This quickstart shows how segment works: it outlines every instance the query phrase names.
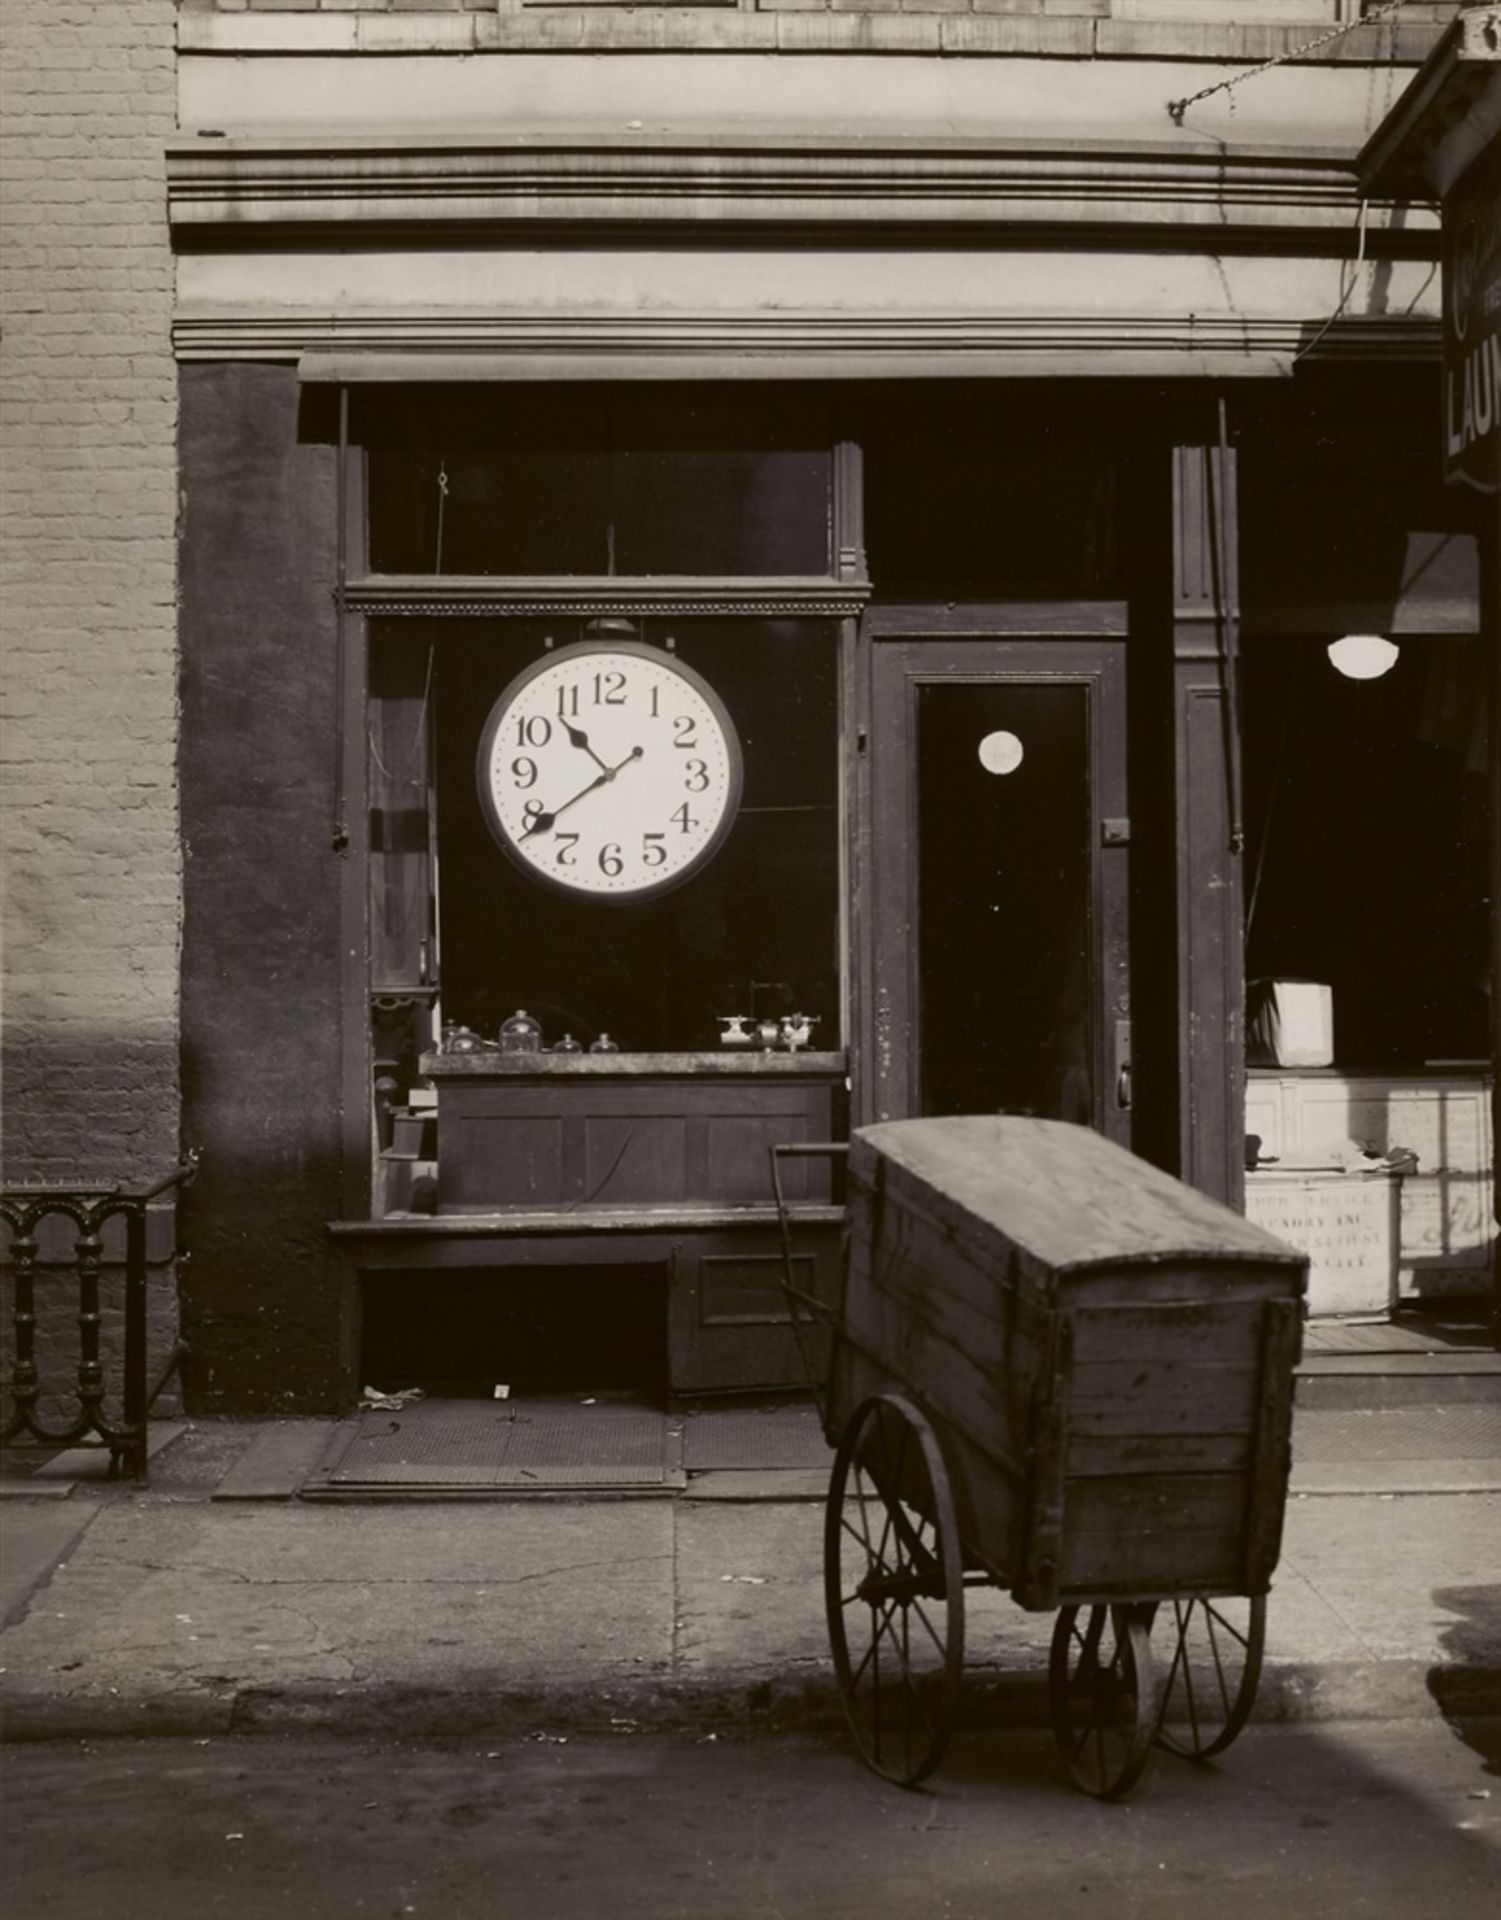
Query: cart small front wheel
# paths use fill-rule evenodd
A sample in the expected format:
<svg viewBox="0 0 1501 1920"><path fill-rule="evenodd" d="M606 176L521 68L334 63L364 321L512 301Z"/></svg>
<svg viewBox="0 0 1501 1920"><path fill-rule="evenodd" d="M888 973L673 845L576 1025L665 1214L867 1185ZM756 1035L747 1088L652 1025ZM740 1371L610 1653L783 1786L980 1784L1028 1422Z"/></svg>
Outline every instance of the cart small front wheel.
<svg viewBox="0 0 1501 1920"><path fill-rule="evenodd" d="M1088 1607L1066 1606L1059 1613L1052 1640L1049 1670L1050 1712L1055 1741L1069 1777L1088 1794L1105 1799L1121 1797L1136 1783L1148 1758L1157 1724L1148 1621L1140 1608L1123 1605L1096 1605Z"/></svg>
<svg viewBox="0 0 1501 1920"><path fill-rule="evenodd" d="M1246 1598L1176 1598L1157 1609L1157 1628L1167 1627L1170 1649L1156 1735L1159 1746L1201 1762L1225 1750L1245 1725L1254 1704L1260 1676L1265 1638L1266 1596Z"/></svg>
<svg viewBox="0 0 1501 1920"><path fill-rule="evenodd" d="M963 1655L963 1559L951 1489L937 1435L922 1413L901 1395L885 1394L864 1401L849 1420L836 1453L825 1514L825 1600L832 1655L843 1705L862 1757L875 1772L902 1785L914 1785L933 1772L948 1745L961 1678Z"/></svg>

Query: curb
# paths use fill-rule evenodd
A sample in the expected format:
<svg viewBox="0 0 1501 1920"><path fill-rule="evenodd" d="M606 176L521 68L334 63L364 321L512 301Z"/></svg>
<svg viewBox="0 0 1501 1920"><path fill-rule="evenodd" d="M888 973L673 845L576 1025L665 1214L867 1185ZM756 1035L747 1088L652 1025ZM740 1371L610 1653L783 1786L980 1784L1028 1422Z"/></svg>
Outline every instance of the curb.
<svg viewBox="0 0 1501 1920"><path fill-rule="evenodd" d="M550 1740L665 1733L843 1731L843 1710L830 1674L778 1675L703 1684L619 1681L537 1688L441 1689L380 1682L362 1686L299 1685L234 1687L221 1692L170 1690L130 1698L112 1695L15 1694L3 1702L2 1742L124 1737L197 1737L289 1733L426 1738L473 1737ZM1339 1721L1501 1717L1501 1667L1446 1667L1413 1658L1329 1665L1269 1663L1263 1672L1252 1724L1311 1725ZM967 1728L1041 1728L1049 1725L1045 1672L970 1676L966 1680L957 1722Z"/></svg>

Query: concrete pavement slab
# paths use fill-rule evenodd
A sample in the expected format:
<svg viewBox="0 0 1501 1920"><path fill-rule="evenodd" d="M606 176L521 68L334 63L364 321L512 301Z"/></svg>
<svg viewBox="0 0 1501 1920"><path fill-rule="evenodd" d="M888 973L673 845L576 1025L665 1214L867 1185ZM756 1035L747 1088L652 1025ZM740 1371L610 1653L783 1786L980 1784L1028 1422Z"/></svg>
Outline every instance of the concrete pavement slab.
<svg viewBox="0 0 1501 1920"><path fill-rule="evenodd" d="M1442 1595L1455 1589L1490 1587L1496 1597L1490 1651L1501 1666L1501 1495L1380 1497L1291 1502L1288 1509L1279 1587L1290 1573L1302 1573L1348 1631L1354 1655L1371 1661L1429 1656L1440 1664L1452 1650L1457 1617Z"/></svg>
<svg viewBox="0 0 1501 1920"><path fill-rule="evenodd" d="M318 1510L296 1506L240 1508L142 1503L101 1513L37 1606L4 1637L7 1732L79 1731L87 1726L220 1727L247 1704L326 1720L367 1713L383 1690L427 1699L436 1718L466 1698L529 1697L668 1671L673 1628L673 1545L670 1508L650 1505Z"/></svg>
<svg viewBox="0 0 1501 1920"><path fill-rule="evenodd" d="M64 1505L36 1501L7 1511L0 1554L0 1625L7 1626L21 1617L35 1590L52 1574L97 1512L96 1505L75 1499Z"/></svg>
<svg viewBox="0 0 1501 1920"><path fill-rule="evenodd" d="M821 1506L809 1501L530 1499L477 1504L316 1506L290 1501L215 1503L187 1451L145 1491L117 1485L82 1505L13 1501L0 1508L5 1570L20 1613L0 1636L0 1690L10 1737L149 1729L209 1733L240 1727L296 1726L443 1733L470 1728L569 1732L626 1723L680 1725L837 1720L823 1612ZM1430 1714L1452 1699L1501 1712L1501 1495L1292 1498L1271 1604L1259 1719ZM1004 1595L983 1587L966 1592L966 1712L1034 1722L1043 1717L1051 1615L1026 1614ZM218 1439L207 1452L224 1468Z"/></svg>

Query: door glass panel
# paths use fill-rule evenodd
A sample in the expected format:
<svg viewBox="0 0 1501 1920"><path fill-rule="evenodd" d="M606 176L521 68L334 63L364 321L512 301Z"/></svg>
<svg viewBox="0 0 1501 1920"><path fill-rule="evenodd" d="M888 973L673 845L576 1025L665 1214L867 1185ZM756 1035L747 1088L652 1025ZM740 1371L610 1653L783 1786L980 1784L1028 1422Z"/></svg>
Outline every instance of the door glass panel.
<svg viewBox="0 0 1501 1920"><path fill-rule="evenodd" d="M1088 691L1082 684L994 681L921 684L917 690L918 905L917 980L921 1112L925 1114L1012 1111L1090 1124L1094 1114L1090 980L1092 875Z"/></svg>

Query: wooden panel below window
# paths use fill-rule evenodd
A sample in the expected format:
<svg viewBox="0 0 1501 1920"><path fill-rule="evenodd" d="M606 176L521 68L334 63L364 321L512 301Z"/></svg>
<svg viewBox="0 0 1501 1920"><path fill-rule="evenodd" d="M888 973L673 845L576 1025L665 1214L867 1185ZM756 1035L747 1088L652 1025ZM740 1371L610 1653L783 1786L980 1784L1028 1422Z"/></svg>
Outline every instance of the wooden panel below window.
<svg viewBox="0 0 1501 1920"><path fill-rule="evenodd" d="M442 1209L769 1204L772 1199L768 1150L772 1144L826 1140L835 1124L835 1082L827 1075L755 1072L653 1080L620 1073L498 1073L493 1077L472 1070L439 1079L439 1204ZM786 1169L785 1190L794 1202L827 1199L829 1174L825 1163L796 1162Z"/></svg>
<svg viewBox="0 0 1501 1920"><path fill-rule="evenodd" d="M670 1300L669 1369L674 1392L723 1392L737 1389L802 1387L820 1391L827 1376L829 1334L823 1326L794 1329L783 1285L784 1267L778 1233L766 1229L707 1237L685 1246ZM828 1224L793 1228L792 1283L800 1292L832 1303L839 1281L840 1227Z"/></svg>

